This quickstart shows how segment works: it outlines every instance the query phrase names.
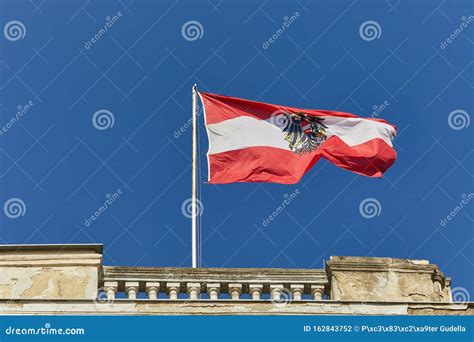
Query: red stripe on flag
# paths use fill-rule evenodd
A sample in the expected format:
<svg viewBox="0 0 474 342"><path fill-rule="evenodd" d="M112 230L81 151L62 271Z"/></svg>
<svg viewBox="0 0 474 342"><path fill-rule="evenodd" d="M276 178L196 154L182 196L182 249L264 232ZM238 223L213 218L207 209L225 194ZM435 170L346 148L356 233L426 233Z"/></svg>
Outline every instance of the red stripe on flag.
<svg viewBox="0 0 474 342"><path fill-rule="evenodd" d="M295 113L302 112L305 114L321 117L328 116L333 116L349 118L359 118L358 116L350 113L326 110L302 109L291 107L259 102L238 98L214 94L199 92L205 107L206 115L206 124L208 125L243 116L247 116L262 120L267 120L275 115L286 113ZM383 119L370 118L363 119L376 121L392 125Z"/></svg>
<svg viewBox="0 0 474 342"><path fill-rule="evenodd" d="M337 166L359 174L371 177L381 177L386 170L393 164L396 158L396 151L381 139L374 139L359 145L350 147L339 138L334 136L327 140L320 149L308 154L299 155L291 151L270 147L252 147L209 155L210 178L209 183L216 184L239 182L267 182L287 184L296 184L306 172L322 157L327 159Z"/></svg>
<svg viewBox="0 0 474 342"><path fill-rule="evenodd" d="M373 139L361 144L351 147L344 143L340 138L333 136L323 144L323 157L337 166L358 174L364 175L370 177L382 177L386 170L392 166L396 159L397 155L395 150L382 139Z"/></svg>

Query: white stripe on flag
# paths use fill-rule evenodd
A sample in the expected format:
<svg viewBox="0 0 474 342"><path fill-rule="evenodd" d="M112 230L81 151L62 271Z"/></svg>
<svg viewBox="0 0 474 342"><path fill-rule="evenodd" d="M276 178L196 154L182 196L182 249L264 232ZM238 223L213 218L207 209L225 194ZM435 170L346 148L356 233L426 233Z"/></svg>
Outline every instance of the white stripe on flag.
<svg viewBox="0 0 474 342"><path fill-rule="evenodd" d="M207 125L209 140L209 154L213 154L256 146L265 146L278 148L286 150L290 150L288 143L284 138L285 134L282 129L268 120L261 120L247 116L242 116L213 124ZM330 117L325 116L323 123L328 127L326 131L328 138L333 135L337 136L349 146L355 146L376 138L382 139L390 146L392 146L392 141L395 131L394 127L388 124L372 120L357 118Z"/></svg>

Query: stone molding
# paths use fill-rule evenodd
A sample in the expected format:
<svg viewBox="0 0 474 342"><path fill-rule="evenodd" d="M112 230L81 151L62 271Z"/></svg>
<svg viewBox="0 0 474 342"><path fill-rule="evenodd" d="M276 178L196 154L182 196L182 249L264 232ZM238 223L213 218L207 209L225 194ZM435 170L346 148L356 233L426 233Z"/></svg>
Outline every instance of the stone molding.
<svg viewBox="0 0 474 342"><path fill-rule="evenodd" d="M99 244L72 244L64 245L58 244L56 245L53 244L49 245L0 245L0 267L44 267L67 266L91 266L102 267L102 262L103 245Z"/></svg>
<svg viewBox="0 0 474 342"><path fill-rule="evenodd" d="M0 245L0 298L12 299L23 298L58 299L62 298L71 299L91 299L97 296L99 277L102 264L102 245L95 244L91 245Z"/></svg>
<svg viewBox="0 0 474 342"><path fill-rule="evenodd" d="M338 300L365 300L363 299L386 301L403 301L412 302L420 301L451 302L450 278L445 277L436 264L430 264L428 260L420 260L388 258L355 257L333 256L326 262L326 270L330 283L330 298Z"/></svg>
<svg viewBox="0 0 474 342"><path fill-rule="evenodd" d="M271 285L283 285L287 288L296 283L304 286L305 293L311 293L311 286L314 285L328 286L329 282L325 271L320 269L280 269L258 268L173 268L169 267L155 268L111 266L104 266L102 279L101 283L109 281L118 281L120 291L124 291L124 283L128 281L140 281L140 290L143 291L145 282L150 281L156 281L162 284L160 290L165 291L166 287L166 283L174 283L179 284L179 292L186 292L187 283L199 282L204 293L208 284L220 283L220 293L228 293L230 284L242 284L242 293L249 293L249 286L253 284L262 284L262 291L269 292Z"/></svg>
<svg viewBox="0 0 474 342"><path fill-rule="evenodd" d="M220 268L197 268L102 266L102 244L82 245L0 245L0 314L36 313L57 314L89 313L108 314L317 314L473 314L473 303L452 303L450 284L451 280L442 273L437 266L425 260L365 257L332 256L327 262L325 269Z"/></svg>
<svg viewBox="0 0 474 342"><path fill-rule="evenodd" d="M113 301L69 300L52 300L47 302L40 300L0 300L0 315L20 315L24 314L37 315L83 315L87 314L106 315L474 315L474 303L462 303L458 304L446 303L417 303L395 302L316 301L291 301L286 304L276 305L272 301L232 300L208 300L204 301L174 300L139 300L117 299Z"/></svg>

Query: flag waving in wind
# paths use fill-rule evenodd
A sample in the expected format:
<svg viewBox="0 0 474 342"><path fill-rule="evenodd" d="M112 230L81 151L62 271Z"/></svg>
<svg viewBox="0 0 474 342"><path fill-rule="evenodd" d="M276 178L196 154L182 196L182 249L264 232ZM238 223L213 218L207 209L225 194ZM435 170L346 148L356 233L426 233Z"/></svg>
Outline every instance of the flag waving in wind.
<svg viewBox="0 0 474 342"><path fill-rule="evenodd" d="M301 178L320 158L324 158L341 168L370 177L380 177L395 162L396 154L391 141L396 134L396 127L383 120L370 118L361 118L352 114L334 111L301 109L206 93L199 93L204 107L205 122L209 140L208 162L209 170L209 183L217 184L239 182L268 182L288 184L297 183Z"/></svg>

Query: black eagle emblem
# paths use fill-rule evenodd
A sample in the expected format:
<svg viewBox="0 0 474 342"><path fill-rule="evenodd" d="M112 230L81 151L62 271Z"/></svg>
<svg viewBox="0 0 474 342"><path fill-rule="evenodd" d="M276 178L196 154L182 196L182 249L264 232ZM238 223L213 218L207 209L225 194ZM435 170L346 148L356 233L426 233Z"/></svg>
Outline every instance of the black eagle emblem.
<svg viewBox="0 0 474 342"><path fill-rule="evenodd" d="M284 117L284 123L282 129L285 134L285 139L288 143L291 150L298 154L303 154L310 153L320 147L322 143L326 140L327 136L326 132L327 126L323 124L324 119L299 112L295 113L283 113Z"/></svg>

